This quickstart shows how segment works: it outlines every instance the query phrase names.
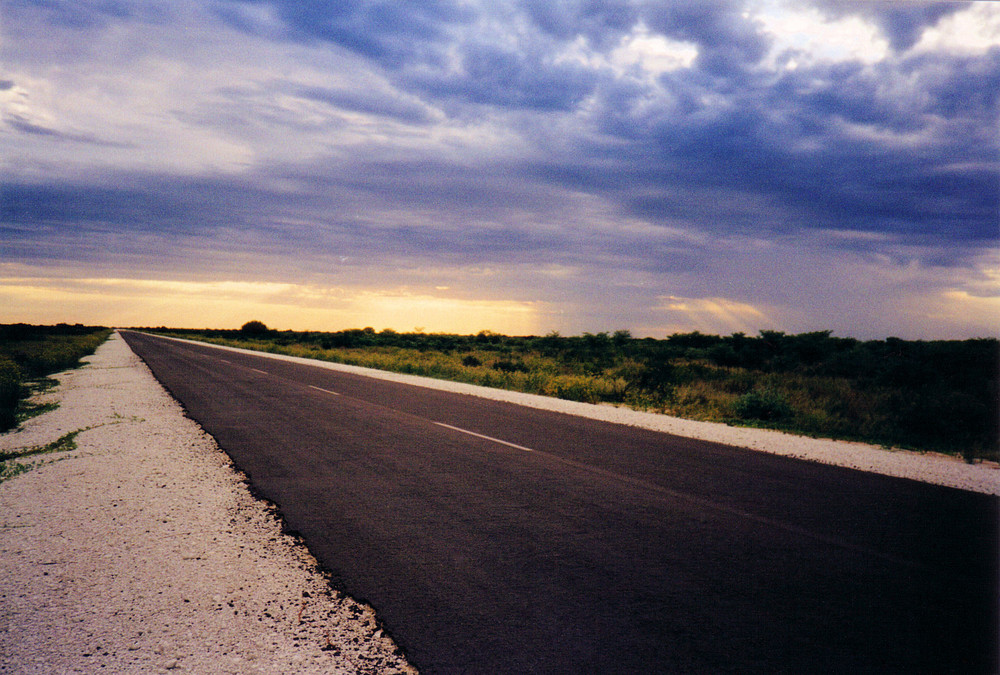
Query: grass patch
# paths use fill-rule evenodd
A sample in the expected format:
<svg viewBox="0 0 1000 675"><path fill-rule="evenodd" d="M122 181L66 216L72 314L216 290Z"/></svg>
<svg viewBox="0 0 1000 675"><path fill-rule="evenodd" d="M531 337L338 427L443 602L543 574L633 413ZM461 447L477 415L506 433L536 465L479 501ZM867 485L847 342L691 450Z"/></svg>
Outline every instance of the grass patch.
<svg viewBox="0 0 1000 675"><path fill-rule="evenodd" d="M151 329L160 333L238 347L596 403L613 403L699 420L777 429L802 434L959 455L969 461L1000 459L1000 343L995 339L948 341L861 340L833 337L829 331L792 335L770 330L753 337L739 333L724 337L696 333L677 334L664 339L634 338L626 331L566 337L554 333L544 336L504 336L484 331L476 335L401 333L364 328L331 333L274 331L256 323L247 331Z"/></svg>
<svg viewBox="0 0 1000 675"><path fill-rule="evenodd" d="M27 472L35 468L37 463L24 463L0 462L0 483Z"/></svg>

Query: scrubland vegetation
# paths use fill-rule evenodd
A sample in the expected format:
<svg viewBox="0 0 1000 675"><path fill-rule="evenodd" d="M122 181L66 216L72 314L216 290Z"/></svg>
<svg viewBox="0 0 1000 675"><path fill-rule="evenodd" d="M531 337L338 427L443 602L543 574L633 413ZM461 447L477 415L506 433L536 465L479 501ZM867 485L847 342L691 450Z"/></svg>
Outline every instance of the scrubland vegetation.
<svg viewBox="0 0 1000 675"><path fill-rule="evenodd" d="M196 331L160 328L154 331L228 345L496 387L587 402L619 404L694 419L773 428L806 434L961 455L968 460L998 459L998 374L1000 370L1000 343L994 339L950 341L859 340L832 336L829 331L793 335L766 330L757 335L716 336L697 333L676 334L664 339L634 338L626 331L566 337L554 333L540 337L512 337L484 331L476 335L401 333L363 328L330 333L273 331L255 320L239 330Z"/></svg>
<svg viewBox="0 0 1000 675"><path fill-rule="evenodd" d="M108 337L110 330L103 327L61 324L53 326L36 326L24 324L0 324L0 432L15 427L24 416L33 411L24 401L32 392L46 386L45 376L79 365L80 358L93 353Z"/></svg>

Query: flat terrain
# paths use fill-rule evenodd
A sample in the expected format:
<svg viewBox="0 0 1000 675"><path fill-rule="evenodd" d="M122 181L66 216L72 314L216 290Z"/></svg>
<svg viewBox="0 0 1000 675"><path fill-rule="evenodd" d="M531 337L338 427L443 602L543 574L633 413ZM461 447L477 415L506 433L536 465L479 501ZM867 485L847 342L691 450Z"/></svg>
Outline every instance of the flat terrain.
<svg viewBox="0 0 1000 675"><path fill-rule="evenodd" d="M997 501L995 497L769 455L640 429L126 332L125 338L170 391L246 472L259 493L273 501L346 593L372 604L387 629L421 672L991 672L996 668Z"/></svg>

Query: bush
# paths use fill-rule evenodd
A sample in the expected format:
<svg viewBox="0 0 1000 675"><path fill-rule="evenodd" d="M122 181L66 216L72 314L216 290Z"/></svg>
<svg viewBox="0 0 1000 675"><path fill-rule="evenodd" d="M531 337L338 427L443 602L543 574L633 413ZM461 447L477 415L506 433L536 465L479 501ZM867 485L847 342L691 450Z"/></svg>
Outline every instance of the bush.
<svg viewBox="0 0 1000 675"><path fill-rule="evenodd" d="M0 430L6 430L12 428L16 425L16 410L22 391L22 372L16 363L6 358L0 357Z"/></svg>
<svg viewBox="0 0 1000 675"><path fill-rule="evenodd" d="M263 322L256 320L250 320L241 326L240 331L243 335L250 336L261 336L266 335L270 332L267 326Z"/></svg>
<svg viewBox="0 0 1000 675"><path fill-rule="evenodd" d="M528 368L524 363L507 360L498 360L493 364L492 368L499 371L507 373L522 372L528 372Z"/></svg>
<svg viewBox="0 0 1000 675"><path fill-rule="evenodd" d="M470 355L466 355L462 360L462 365L469 367L476 367L482 365L482 362L476 356Z"/></svg>
<svg viewBox="0 0 1000 675"><path fill-rule="evenodd" d="M677 377L677 370L671 361L666 359L655 359L641 367L637 375L637 384L640 389L662 396L668 396L672 393Z"/></svg>
<svg viewBox="0 0 1000 675"><path fill-rule="evenodd" d="M733 413L741 420L778 421L791 416L793 411L787 399L779 392L769 389L761 390L757 389L745 394L733 403Z"/></svg>

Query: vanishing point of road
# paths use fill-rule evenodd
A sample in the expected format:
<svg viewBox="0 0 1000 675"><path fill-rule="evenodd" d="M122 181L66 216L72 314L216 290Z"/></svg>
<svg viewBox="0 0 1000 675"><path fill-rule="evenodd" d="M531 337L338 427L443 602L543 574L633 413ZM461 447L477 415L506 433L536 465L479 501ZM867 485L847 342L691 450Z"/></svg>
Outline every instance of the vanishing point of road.
<svg viewBox="0 0 1000 675"><path fill-rule="evenodd" d="M125 331L126 341L174 396L246 473L259 495L272 501L343 591L374 606L385 628L422 673L987 673L997 671L998 498L828 466L556 413Z"/></svg>

